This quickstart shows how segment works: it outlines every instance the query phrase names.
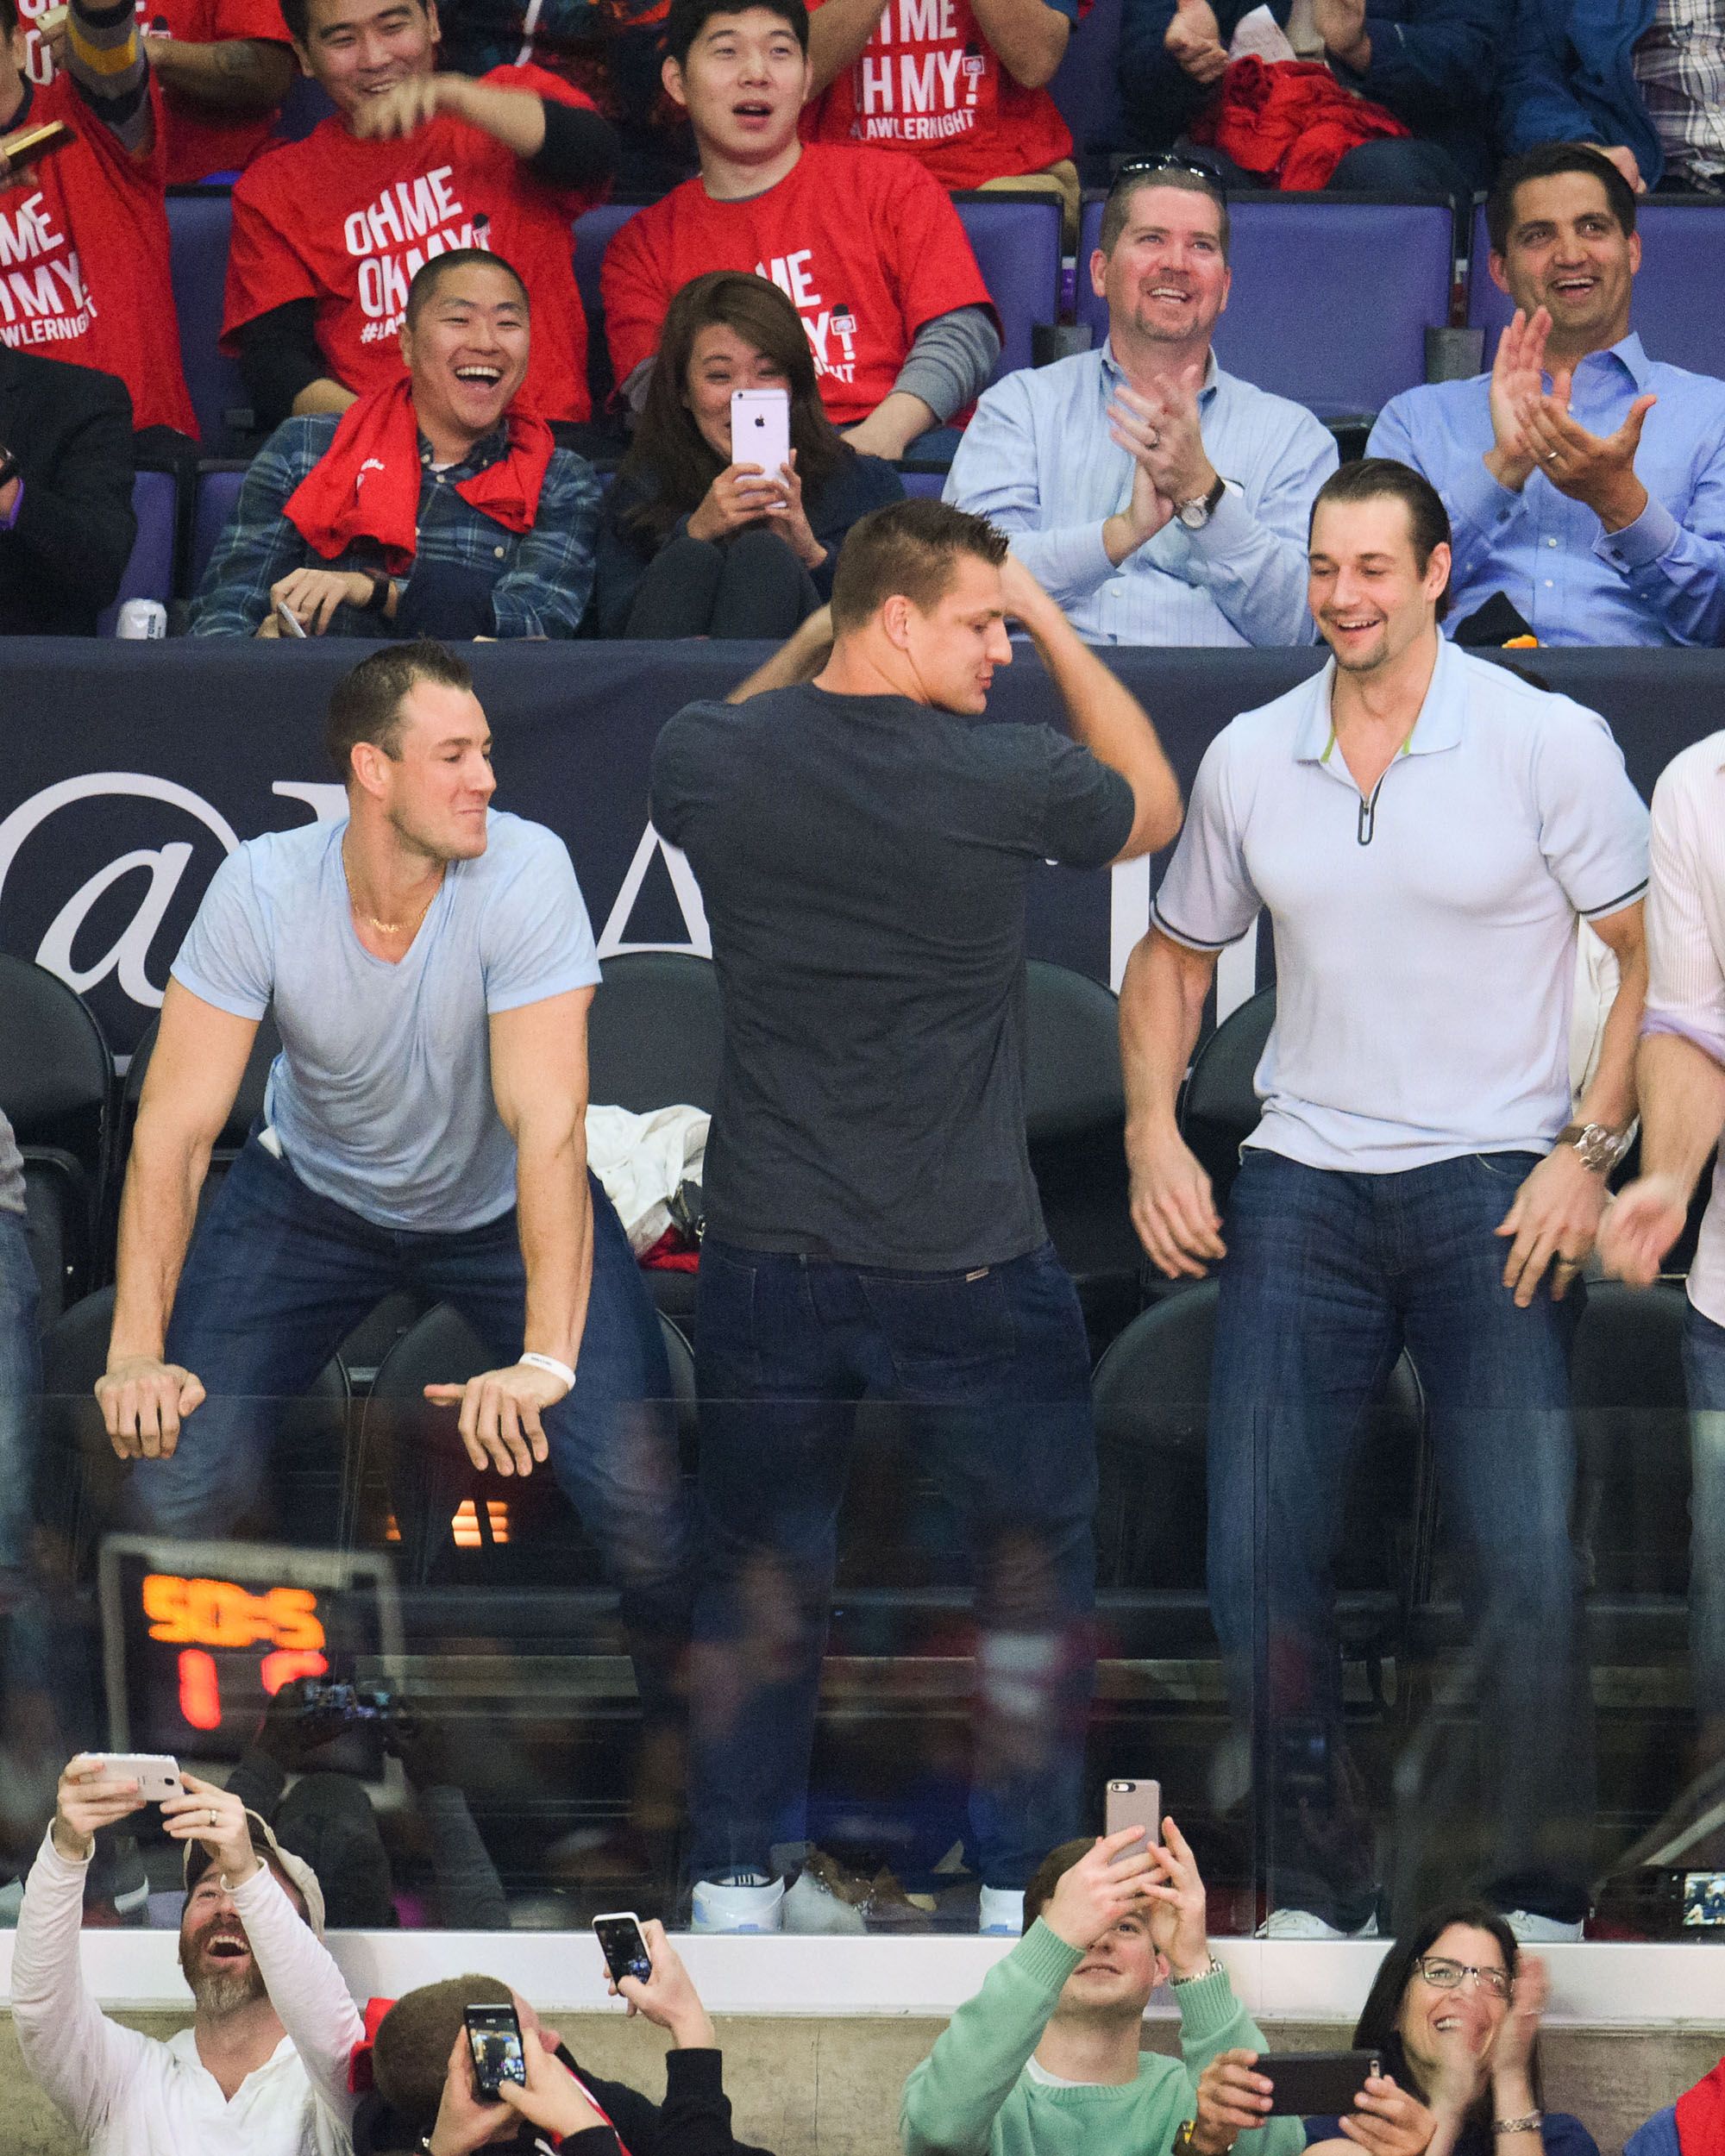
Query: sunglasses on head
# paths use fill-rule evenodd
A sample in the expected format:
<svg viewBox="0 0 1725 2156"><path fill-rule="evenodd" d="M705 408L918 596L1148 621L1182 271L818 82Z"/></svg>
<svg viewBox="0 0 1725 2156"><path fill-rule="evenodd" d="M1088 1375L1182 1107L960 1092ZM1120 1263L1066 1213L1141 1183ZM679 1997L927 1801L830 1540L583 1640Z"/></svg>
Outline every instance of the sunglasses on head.
<svg viewBox="0 0 1725 2156"><path fill-rule="evenodd" d="M1151 157L1134 159L1120 165L1113 173L1110 192L1117 191L1123 185L1160 172L1180 172L1197 177L1220 197L1224 192L1220 179L1214 169L1194 160L1174 154L1164 154Z"/></svg>

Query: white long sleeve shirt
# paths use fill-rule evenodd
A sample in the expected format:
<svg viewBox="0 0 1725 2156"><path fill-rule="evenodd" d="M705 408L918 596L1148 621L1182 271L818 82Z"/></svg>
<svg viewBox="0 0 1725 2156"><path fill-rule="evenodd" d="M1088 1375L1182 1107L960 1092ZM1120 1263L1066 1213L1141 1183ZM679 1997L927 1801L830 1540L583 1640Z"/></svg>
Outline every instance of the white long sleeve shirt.
<svg viewBox="0 0 1725 2156"><path fill-rule="evenodd" d="M79 1942L85 1864L66 1860L46 1836L27 1881L13 1955L12 2014L24 2063L94 2156L349 2156L353 2100L345 2085L348 2058L363 2034L361 2020L337 1966L266 1867L231 1895L285 2034L269 2059L249 2073L230 2100L200 2060L191 2028L163 2041L123 2028L103 2014L82 1981Z"/></svg>

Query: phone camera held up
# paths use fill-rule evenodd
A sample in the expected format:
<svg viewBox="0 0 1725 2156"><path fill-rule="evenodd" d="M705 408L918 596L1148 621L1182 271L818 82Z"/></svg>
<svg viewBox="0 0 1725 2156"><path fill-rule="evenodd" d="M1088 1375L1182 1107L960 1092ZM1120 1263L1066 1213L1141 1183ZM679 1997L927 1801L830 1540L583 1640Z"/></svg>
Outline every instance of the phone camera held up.
<svg viewBox="0 0 1725 2156"><path fill-rule="evenodd" d="M505 2081L525 2086L526 2076L523 2040L518 2019L512 2005L469 2005L465 2010L464 2018L473 2062L476 2090L482 2098L495 2101Z"/></svg>
<svg viewBox="0 0 1725 2156"><path fill-rule="evenodd" d="M336 1680L308 1680L303 1687L301 1712L306 1716L337 1714L347 1722L386 1723L395 1716L395 1704L392 1694L384 1688Z"/></svg>

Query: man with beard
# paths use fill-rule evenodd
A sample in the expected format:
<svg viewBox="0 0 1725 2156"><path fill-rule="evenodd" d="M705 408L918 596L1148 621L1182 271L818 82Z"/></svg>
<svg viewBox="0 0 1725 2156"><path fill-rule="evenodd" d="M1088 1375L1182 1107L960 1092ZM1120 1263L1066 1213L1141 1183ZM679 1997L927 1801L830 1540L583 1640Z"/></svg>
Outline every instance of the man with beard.
<svg viewBox="0 0 1725 2156"><path fill-rule="evenodd" d="M1208 1588L1239 1726L1255 1739L1253 1786L1276 1936L1330 1938L1376 1927L1371 1840L1350 1800L1331 1567L1358 1434L1405 1344L1424 1388L1446 1513L1471 1563L1470 1610L1477 1628L1483 1887L1522 1939L1577 1938L1587 1904L1593 1792L1592 1715L1569 1517L1575 1475L1567 1355L1578 1298L1564 1299L1586 1263L1634 1111L1634 1056L1646 979L1640 902L1647 875L1647 818L1603 720L1445 642L1438 632L1452 551L1441 501L1404 465L1372 459L1344 466L1318 493L1309 537L1309 603L1333 663L1277 700L1233 719L1204 755L1186 824L1123 982L1120 1006L1133 1220L1154 1263L1173 1279L1220 1263L1209 1432ZM1250 931L1262 910L1274 926L1276 1019L1256 1082L1264 1107L1229 1196L1226 1238L1207 1175L1180 1136L1174 1110L1222 950ZM1568 1045L1578 919L1588 920L1622 965L1595 1075L1571 1119Z"/></svg>
<svg viewBox="0 0 1725 2156"><path fill-rule="evenodd" d="M266 1825L221 1788L184 1774L185 1793L161 1804L166 1833L188 1847L188 1891L179 1932L179 1961L197 2003L192 2026L164 2041L122 2027L102 2013L83 1984L78 1952L84 1881L97 1833L141 1808L138 1783L94 1757L78 1756L60 1776L55 1815L28 1878L13 1955L12 2014L25 2063L94 2156L226 2156L242 2145L251 2156L345 2156L351 2107L345 2070L364 2029L340 1971L322 1943L323 1896L310 1867L279 1848Z"/></svg>

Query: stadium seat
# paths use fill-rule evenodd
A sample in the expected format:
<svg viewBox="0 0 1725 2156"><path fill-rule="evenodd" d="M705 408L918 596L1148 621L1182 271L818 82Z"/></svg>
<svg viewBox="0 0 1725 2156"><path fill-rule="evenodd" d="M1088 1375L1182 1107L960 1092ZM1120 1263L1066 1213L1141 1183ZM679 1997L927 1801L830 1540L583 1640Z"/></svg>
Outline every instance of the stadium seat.
<svg viewBox="0 0 1725 2156"><path fill-rule="evenodd" d="M123 1468L111 1451L92 1391L106 1364L115 1290L107 1286L65 1309L42 1344L45 1427L40 1498L42 1515L78 1556L77 1572L102 1531L117 1525ZM351 1390L348 1371L338 1356L327 1364L300 1401L287 1404L275 1431L271 1475L276 1526L293 1525L283 1539L345 1547L346 1470Z"/></svg>
<svg viewBox="0 0 1725 2156"><path fill-rule="evenodd" d="M41 1284L40 1321L45 1332L88 1286L96 1244L96 1226L111 1144L110 1105L113 1080L112 1058L97 1021L83 999L59 976L22 957L0 952L0 1105L13 1125L24 1161L28 1233Z"/></svg>
<svg viewBox="0 0 1725 2156"><path fill-rule="evenodd" d="M1157 1654L1214 1654L1206 1589L1208 1415L1218 1289L1213 1280L1169 1293L1133 1319L1096 1367L1095 1396L1101 1476L1097 1537L1101 1607L1119 1623L1128 1618L1134 1601L1149 1610L1148 1636ZM1417 1565L1427 1471L1423 1395L1406 1356L1396 1365L1357 1452L1334 1572L1343 1651L1370 1663L1398 1649Z"/></svg>
<svg viewBox="0 0 1725 2156"><path fill-rule="evenodd" d="M1218 1206L1222 1206L1239 1167L1239 1148L1258 1123L1261 1110L1253 1081L1275 1017L1275 988L1262 989L1232 1012L1201 1044L1194 1059L1180 1104L1181 1134L1210 1176Z"/></svg>
<svg viewBox="0 0 1725 2156"><path fill-rule="evenodd" d="M1424 330L1448 323L1453 264L1453 222L1448 205L1368 196L1314 194L1256 194L1231 197L1233 286L1228 308L1216 324L1214 345L1220 364L1259 387L1302 403L1324 420L1374 414L1394 395L1426 380ZM1098 345L1107 335L1107 308L1092 291L1088 263L1101 229L1101 201L1085 203L1078 256L1078 321L1089 325ZM1362 262L1374 266L1370 334L1363 334L1357 304Z"/></svg>
<svg viewBox="0 0 1725 2156"><path fill-rule="evenodd" d="M320 83L302 73L297 74L278 115L274 136L287 142L303 140L325 118L333 114L336 109Z"/></svg>
<svg viewBox="0 0 1725 2156"><path fill-rule="evenodd" d="M588 1031L589 1099L643 1114L670 1105L686 1104L710 1111L716 1097L720 1059L720 1018L717 979L711 961L689 951L638 951L606 958L603 963L604 984L592 1007Z"/></svg>
<svg viewBox="0 0 1725 2156"><path fill-rule="evenodd" d="M1094 177L1099 185L1106 177L1106 154L1122 141L1126 129L1117 87L1122 0L1095 0L1082 21L1073 28L1062 62L1049 86L1055 102L1071 132L1082 175L1088 184Z"/></svg>
<svg viewBox="0 0 1725 2156"><path fill-rule="evenodd" d="M1058 314L1061 264L1061 209L1057 197L982 192L957 194L953 199L986 284L1001 318L1003 342L994 379L1033 364L1032 330L1054 323Z"/></svg>
<svg viewBox="0 0 1725 2156"><path fill-rule="evenodd" d="M236 364L218 351L232 208L227 189L202 186L170 191L167 201L172 285L185 371L204 449L219 454L228 445L230 412L245 411L250 403Z"/></svg>
<svg viewBox="0 0 1725 2156"><path fill-rule="evenodd" d="M362 1420L353 1483L369 1498L373 1520L385 1509L398 1526L404 1575L417 1582L454 1568L454 1576L496 1578L500 1570L529 1583L597 1593L609 1607L599 1557L547 1467L524 1480L505 1480L472 1469L456 1433L453 1412L428 1407L423 1388L430 1382L461 1382L489 1367L492 1359L476 1332L450 1305L439 1303L398 1340L377 1371ZM659 1321L671 1372L680 1444L687 1459L693 1458L696 1433L694 1365L687 1340L662 1313ZM451 1524L472 1505L473 1528L449 1555Z"/></svg>
<svg viewBox="0 0 1725 2156"><path fill-rule="evenodd" d="M591 335L603 319L599 276L605 253L614 234L644 204L637 199L612 199L585 213L574 221L574 274Z"/></svg>
<svg viewBox="0 0 1725 2156"><path fill-rule="evenodd" d="M1107 1344L1141 1307L1141 1255L1130 1219L1124 1151L1125 1100L1120 1069L1118 1002L1107 988L1085 975L1046 962L1031 961L1026 968L1026 1119L1028 1150L1050 1237L1077 1288L1094 1356Z"/></svg>
<svg viewBox="0 0 1725 2156"><path fill-rule="evenodd" d="M174 597L179 504L178 485L172 473L142 469L135 475L133 501L138 531L115 601L99 616L99 633L105 637L114 636L121 607L130 599L157 600L165 605Z"/></svg>
<svg viewBox="0 0 1725 2156"><path fill-rule="evenodd" d="M1637 203L1636 222L1643 243L1642 265L1634 280L1632 323L1651 358L1707 374L1725 377L1725 323L1716 300L1725 273L1725 204L1716 201L1664 198ZM1499 333L1512 317L1513 302L1492 282L1488 264L1490 246L1483 204L1475 210L1470 259L1469 322L1486 332L1485 362L1489 366Z"/></svg>
<svg viewBox="0 0 1725 2156"><path fill-rule="evenodd" d="M946 473L941 470L929 471L900 469L900 476L907 496L936 498L940 498L945 483Z"/></svg>
<svg viewBox="0 0 1725 2156"><path fill-rule="evenodd" d="M247 468L242 463L201 466L194 499L188 592L196 596L221 534L235 512Z"/></svg>

